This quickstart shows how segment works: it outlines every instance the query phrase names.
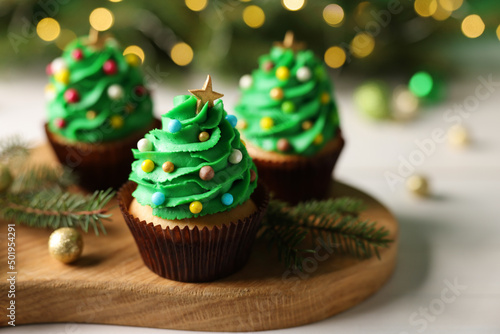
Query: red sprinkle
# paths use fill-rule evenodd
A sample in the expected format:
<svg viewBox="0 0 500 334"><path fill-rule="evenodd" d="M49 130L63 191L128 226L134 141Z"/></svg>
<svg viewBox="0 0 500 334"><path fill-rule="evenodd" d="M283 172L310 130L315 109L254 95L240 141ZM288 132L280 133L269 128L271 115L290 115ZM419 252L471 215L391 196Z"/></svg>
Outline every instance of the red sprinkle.
<svg viewBox="0 0 500 334"><path fill-rule="evenodd" d="M273 69L274 67L274 63L271 61L267 61L263 64L263 68L265 71L269 71Z"/></svg>
<svg viewBox="0 0 500 334"><path fill-rule="evenodd" d="M51 76L53 73L51 65L51 63L49 63L48 65L47 63L46 70L46 74L49 76Z"/></svg>
<svg viewBox="0 0 500 334"><path fill-rule="evenodd" d="M57 128L64 128L66 125L66 121L62 118L58 118L54 120L54 123Z"/></svg>
<svg viewBox="0 0 500 334"><path fill-rule="evenodd" d="M147 93L147 89L143 86L139 85L134 88L134 93L137 97L141 97L146 95Z"/></svg>
<svg viewBox="0 0 500 334"><path fill-rule="evenodd" d="M83 51L80 49L76 49L72 51L72 55L73 59L74 59L78 61L82 59L83 59Z"/></svg>
<svg viewBox="0 0 500 334"><path fill-rule="evenodd" d="M250 172L250 182L254 182L256 180L256 176L257 176L254 170L251 169Z"/></svg>
<svg viewBox="0 0 500 334"><path fill-rule="evenodd" d="M103 67L103 71L108 75L113 75L116 73L117 73L118 68L116 62L113 60L108 60L104 63Z"/></svg>
<svg viewBox="0 0 500 334"><path fill-rule="evenodd" d="M71 88L65 91L64 96L65 100L69 103L75 103L79 101L80 99L80 97L78 91L75 89Z"/></svg>

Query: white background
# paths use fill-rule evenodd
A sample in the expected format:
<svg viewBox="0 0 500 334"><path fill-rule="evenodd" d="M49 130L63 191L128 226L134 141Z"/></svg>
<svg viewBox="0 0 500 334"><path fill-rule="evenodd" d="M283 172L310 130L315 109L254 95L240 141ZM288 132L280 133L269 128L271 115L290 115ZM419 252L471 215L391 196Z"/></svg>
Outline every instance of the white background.
<svg viewBox="0 0 500 334"><path fill-rule="evenodd" d="M392 190L383 177L386 171L397 172L400 157L408 158L417 148L415 141L429 138L434 128L448 129L451 124L443 121L443 114L456 103L462 103L467 96L472 96L479 82L475 76L450 83L448 100L442 104L425 108L417 120L406 124L391 122L375 123L365 119L356 112L351 97L354 84L342 78L336 78L337 93L343 130L347 143L336 170L336 178L369 192L388 206L395 214L401 226L401 241L398 265L392 278L378 293L357 307L326 320L303 327L288 329L275 332L296 333L312 332L323 333L500 333L500 87L463 121L474 140L472 145L461 151L441 142L416 171L429 177L433 197L423 200L416 199L408 193L402 183ZM38 143L44 142L42 126L45 118L43 89L46 82L41 69L38 76L32 71L23 75L14 70L4 73L0 80L0 135L19 134ZM48 324L43 325L20 326L3 332L28 333L178 333L174 331L114 326L91 325ZM201 86L205 77L201 75L185 82L163 87L155 91L156 112L158 116L171 108L173 96L186 93L186 89ZM418 314L422 308L439 307L442 291L447 287L446 282L456 281L466 288L438 314L425 319ZM237 98L235 85L214 77L214 89L226 94L223 101L230 112ZM416 312L415 323L408 320ZM500 83L500 74L493 78Z"/></svg>

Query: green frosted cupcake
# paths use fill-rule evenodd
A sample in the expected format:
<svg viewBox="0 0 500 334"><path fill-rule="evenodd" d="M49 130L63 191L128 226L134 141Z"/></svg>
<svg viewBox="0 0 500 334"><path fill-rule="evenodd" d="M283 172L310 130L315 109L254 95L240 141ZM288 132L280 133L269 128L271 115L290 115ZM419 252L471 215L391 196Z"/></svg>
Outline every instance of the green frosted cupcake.
<svg viewBox="0 0 500 334"><path fill-rule="evenodd" d="M301 45L293 40L293 36L288 32L284 42L273 47L268 55L261 56L258 69L254 70L252 74L243 76L240 81L241 97L235 109L240 120L238 126L248 143L248 151L257 166L261 178L278 197L293 203L303 200L327 197L331 184L331 174L343 146L343 142L340 132L337 108L332 93L333 89L324 65L311 51L301 49Z"/></svg>
<svg viewBox="0 0 500 334"><path fill-rule="evenodd" d="M266 192L257 186L257 176L256 169L236 129L236 117L227 115L221 100L214 104L213 99L223 96L212 91L210 76L203 90L190 91L198 97L187 95L177 96L174 100L174 108L162 116L163 128L150 131L138 144L138 149L133 150L136 160L132 165L131 181L120 190L119 197L121 210L136 241L145 264L158 275L180 281L208 281L228 275L243 266L247 259L261 218L267 204Z"/></svg>
<svg viewBox="0 0 500 334"><path fill-rule="evenodd" d="M80 176L82 185L91 189L118 186L124 182L128 173L127 167L133 158L130 150L144 133L160 124L153 118L153 106L150 94L146 87L140 67L141 61L136 55L131 54L124 56L114 39L100 39L98 44L90 44L87 38L79 38L68 45L60 58L56 58L47 68L49 83L46 88L48 121L45 127L48 139L61 163L74 169Z"/></svg>

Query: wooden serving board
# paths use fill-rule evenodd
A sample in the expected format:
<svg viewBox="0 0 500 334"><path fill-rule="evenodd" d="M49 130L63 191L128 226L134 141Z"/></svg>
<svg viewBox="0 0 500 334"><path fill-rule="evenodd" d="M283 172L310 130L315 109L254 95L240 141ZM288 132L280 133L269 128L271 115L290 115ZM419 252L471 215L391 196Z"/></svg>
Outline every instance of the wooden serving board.
<svg viewBox="0 0 500 334"><path fill-rule="evenodd" d="M133 239L117 208L113 210L113 220L106 225L108 235L97 237L90 233L84 235L84 250L81 258L75 264L67 265L58 262L49 256L47 244L51 232L47 230L16 226L16 325L34 323L71 322L107 324L204 331L253 331L285 328L307 324L327 318L354 306L376 292L390 277L395 266L398 246L398 224L389 211L376 200L360 191L337 182L331 196L347 195L363 199L368 207L363 216L390 230L390 237L395 240L388 249L381 249L381 261L375 257L361 262L348 257L330 256L326 250L320 250L316 259L313 255L305 264L306 272L300 274L288 272L267 249L264 244L256 243L248 264L239 272L224 279L209 283L181 283L161 278L149 270L143 263ZM2 221L0 261L2 270L0 284L2 292L0 298L2 311L6 309L8 286L5 279L7 258L6 251L7 225ZM54 161L54 157L46 145L35 151L35 158L38 162ZM0 325L6 326L8 319L4 315L0 319Z"/></svg>

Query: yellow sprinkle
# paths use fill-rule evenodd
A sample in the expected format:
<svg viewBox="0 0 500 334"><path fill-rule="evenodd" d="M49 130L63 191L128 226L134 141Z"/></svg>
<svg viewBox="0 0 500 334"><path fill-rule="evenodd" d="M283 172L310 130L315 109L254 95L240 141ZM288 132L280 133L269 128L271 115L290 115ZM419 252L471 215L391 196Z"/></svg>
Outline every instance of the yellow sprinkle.
<svg viewBox="0 0 500 334"><path fill-rule="evenodd" d="M284 81L289 79L290 75L290 73L289 69L285 66L280 66L276 71L276 77L280 80Z"/></svg>
<svg viewBox="0 0 500 334"><path fill-rule="evenodd" d="M111 127L115 129L119 129L119 128L123 127L124 123L123 117L122 117L118 115L115 115L111 117L110 121Z"/></svg>
<svg viewBox="0 0 500 334"><path fill-rule="evenodd" d="M321 133L319 134L315 137L315 138L313 142L315 145L319 145L323 143L324 139L323 135Z"/></svg>
<svg viewBox="0 0 500 334"><path fill-rule="evenodd" d="M196 214L200 213L202 211L203 207L202 203L198 201L193 201L189 206L189 210L190 208L191 213Z"/></svg>
<svg viewBox="0 0 500 334"><path fill-rule="evenodd" d="M133 54L128 54L124 56L127 63L131 66L136 67L140 65L141 64L141 60L137 55Z"/></svg>
<svg viewBox="0 0 500 334"><path fill-rule="evenodd" d="M66 69L63 69L55 74L54 76L55 80L66 85L69 83L70 76L70 72Z"/></svg>
<svg viewBox="0 0 500 334"><path fill-rule="evenodd" d="M330 102L330 96L327 92L323 92L320 98L322 104L326 104Z"/></svg>
<svg viewBox="0 0 500 334"><path fill-rule="evenodd" d="M149 173L155 168L155 165L153 161L149 159L145 159L147 160L144 160L141 166L141 168L144 172Z"/></svg>
<svg viewBox="0 0 500 334"><path fill-rule="evenodd" d="M240 140L244 147L245 146L246 148L246 142L244 140L240 139Z"/></svg>
<svg viewBox="0 0 500 334"><path fill-rule="evenodd" d="M266 130L270 129L274 126L274 122L272 118L267 116L262 118L261 117L260 124L261 128Z"/></svg>
<svg viewBox="0 0 500 334"><path fill-rule="evenodd" d="M270 94L271 98L276 99L274 100L279 100L283 99L284 95L284 93L282 89L278 87L271 89Z"/></svg>
<svg viewBox="0 0 500 334"><path fill-rule="evenodd" d="M236 128L240 130L242 129L246 129L248 125L246 121L242 120L238 120L236 127Z"/></svg>
<svg viewBox="0 0 500 334"><path fill-rule="evenodd" d="M91 110L89 110L88 112L87 110L86 117L87 119L92 120L90 119L95 119L95 118L97 115L95 111Z"/></svg>
<svg viewBox="0 0 500 334"><path fill-rule="evenodd" d="M303 131L304 130L309 130L313 125L311 121L304 121L302 124Z"/></svg>

